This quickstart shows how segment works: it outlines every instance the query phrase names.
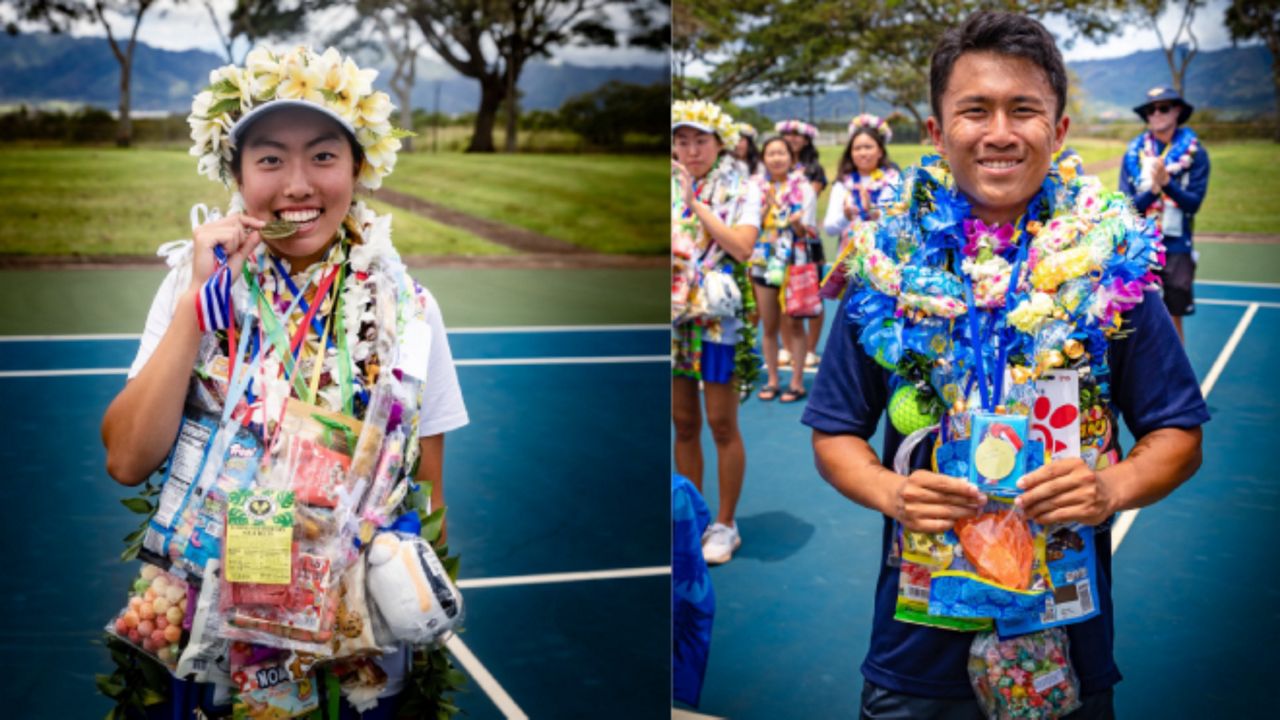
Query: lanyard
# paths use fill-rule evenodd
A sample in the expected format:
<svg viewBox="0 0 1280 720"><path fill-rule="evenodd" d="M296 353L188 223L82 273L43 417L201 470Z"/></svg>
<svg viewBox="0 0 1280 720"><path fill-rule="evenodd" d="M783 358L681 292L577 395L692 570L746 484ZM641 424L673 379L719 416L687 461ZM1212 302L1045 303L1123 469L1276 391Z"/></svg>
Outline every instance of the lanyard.
<svg viewBox="0 0 1280 720"><path fill-rule="evenodd" d="M304 291L299 289L283 266L279 258L272 256L271 259L278 276L283 279L292 297L300 297L304 295ZM324 325L318 320L314 320L312 325L316 331L317 335L323 336ZM310 308L304 297L301 303L301 307L304 313L309 312Z"/></svg>
<svg viewBox="0 0 1280 720"><path fill-rule="evenodd" d="M1008 346L996 336L998 347L995 365L992 369L992 378L988 381L986 360L983 350L993 339L996 327L1003 318L992 316L986 333L981 332L982 323L974 297L971 277L965 272L965 290L969 329L969 339L974 358L976 376L970 381L977 380L983 411L994 412L997 405L1002 402L1003 396L1004 371L1007 361ZM1014 239L1021 241L1017 258L1012 268L1009 283L1004 297L1005 310L1011 294L1016 290L1021 269L1028 251L1029 241L1024 239L1020 229Z"/></svg>

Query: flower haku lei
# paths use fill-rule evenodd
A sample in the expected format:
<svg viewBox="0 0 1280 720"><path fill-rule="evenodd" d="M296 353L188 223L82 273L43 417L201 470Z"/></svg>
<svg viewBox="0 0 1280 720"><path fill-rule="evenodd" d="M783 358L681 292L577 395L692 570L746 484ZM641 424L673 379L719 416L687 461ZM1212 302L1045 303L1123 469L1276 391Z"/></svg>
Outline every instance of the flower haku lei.
<svg viewBox="0 0 1280 720"><path fill-rule="evenodd" d="M264 48L255 49L247 56L244 68L229 64L210 73L208 86L194 98L188 121L193 142L189 153L198 159L198 173L230 187L233 181L230 164L232 156L231 129L240 118L258 106L277 100L301 100L323 106L350 124L365 155L357 181L369 190L377 189L394 168L401 138L412 134L391 125L390 116L394 107L386 93L374 90L372 84L378 71L362 69L331 47L320 55L303 45L280 54Z"/></svg>
<svg viewBox="0 0 1280 720"><path fill-rule="evenodd" d="M878 116L867 113L856 115L850 122L847 131L847 136L851 137L857 129L864 127L877 133L882 137L883 141L887 144L892 141L893 133L890 125L886 120Z"/></svg>
<svg viewBox="0 0 1280 720"><path fill-rule="evenodd" d="M682 101L673 102L671 119L673 128L680 124L688 124L703 127L717 135L726 148L736 145L739 138L739 128L735 121L716 104L703 100Z"/></svg>
<svg viewBox="0 0 1280 720"><path fill-rule="evenodd" d="M784 120L775 124L775 132L779 134L793 133L803 135L811 139L816 139L818 134L818 129L813 125L797 120Z"/></svg>

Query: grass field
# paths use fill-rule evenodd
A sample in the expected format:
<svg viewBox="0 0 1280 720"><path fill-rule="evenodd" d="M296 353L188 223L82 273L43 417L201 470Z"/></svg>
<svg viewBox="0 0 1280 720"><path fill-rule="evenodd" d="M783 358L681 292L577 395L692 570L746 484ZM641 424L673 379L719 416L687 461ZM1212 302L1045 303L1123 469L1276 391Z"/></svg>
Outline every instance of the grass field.
<svg viewBox="0 0 1280 720"><path fill-rule="evenodd" d="M603 252L663 255L668 249L668 161L662 156L554 155L472 155L440 153L401 156L387 187L463 211L518 226Z"/></svg>
<svg viewBox="0 0 1280 720"><path fill-rule="evenodd" d="M1196 219L1196 231L1200 233L1239 233L1280 234L1280 144L1264 141L1240 141L1228 143L1214 143L1207 147L1212 162L1208 195ZM1078 152L1088 165L1122 157L1128 143L1117 140L1069 137L1067 144ZM934 152L932 145L895 145L889 147L889 156L902 167L917 163L921 156ZM843 146L820 146L819 152L829 179L833 179ZM1105 188L1118 187L1119 167L1097 173ZM824 216L828 192L819 199L819 222Z"/></svg>
<svg viewBox="0 0 1280 720"><path fill-rule="evenodd" d="M228 192L195 173L195 160L179 148L76 148L0 145L0 191L5 199L0 212L0 253L52 255L101 255L150 254L162 242L190 235L189 208L197 202L226 207ZM667 242L661 228L666 222L663 159L594 155L572 156L484 156L443 154L404 155L389 186L465 211L608 252L661 253ZM500 254L509 250L467 232L376 203L379 212L393 212L396 243L401 254Z"/></svg>

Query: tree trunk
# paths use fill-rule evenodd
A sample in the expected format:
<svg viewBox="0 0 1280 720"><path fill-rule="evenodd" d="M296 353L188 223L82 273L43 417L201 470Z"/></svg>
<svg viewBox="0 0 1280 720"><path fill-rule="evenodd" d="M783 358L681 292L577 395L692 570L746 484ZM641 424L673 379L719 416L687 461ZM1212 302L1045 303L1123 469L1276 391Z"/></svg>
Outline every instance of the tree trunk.
<svg viewBox="0 0 1280 720"><path fill-rule="evenodd" d="M120 84L119 115L116 138L116 145L123 148L131 146L132 131L130 111L131 107L130 88L132 53L132 46L126 59L120 63Z"/></svg>
<svg viewBox="0 0 1280 720"><path fill-rule="evenodd" d="M505 80L503 76L487 75L480 79L481 91L481 98L475 121L472 138L466 152L471 153L492 153L496 151L493 141L493 133L497 112L505 94Z"/></svg>
<svg viewBox="0 0 1280 720"><path fill-rule="evenodd" d="M517 127L519 110L518 105L518 94L516 88L517 65L509 60L506 84L507 109L506 116L505 141L504 151L509 154L517 152Z"/></svg>

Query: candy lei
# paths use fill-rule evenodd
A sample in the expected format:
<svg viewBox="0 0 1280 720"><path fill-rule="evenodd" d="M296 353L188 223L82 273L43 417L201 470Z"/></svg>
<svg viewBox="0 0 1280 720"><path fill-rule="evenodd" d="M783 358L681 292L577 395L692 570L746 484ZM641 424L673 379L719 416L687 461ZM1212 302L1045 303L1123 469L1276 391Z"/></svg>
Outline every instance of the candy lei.
<svg viewBox="0 0 1280 720"><path fill-rule="evenodd" d="M861 328L860 341L868 354L896 375L895 384L913 383L933 412L963 411L977 344L990 364L997 345L1004 349L1015 386L1023 386L1052 368L1068 367L1080 370L1083 399L1094 405L1108 400L1106 346L1121 329L1121 314L1141 302L1144 289L1155 282L1153 270L1162 259L1162 248L1146 224L1136 220L1123 193L1105 191L1096 178L1077 177L1073 165L1066 183L1055 165L1016 226L989 227L970 216L970 204L956 191L950 173L940 159L933 156L907 174L896 203L889 203L884 220L851 227L854 250L847 266L853 281L847 319ZM966 286L971 288L988 342L968 342ZM1016 281L1011 278L1014 266L1020 267Z"/></svg>
<svg viewBox="0 0 1280 720"><path fill-rule="evenodd" d="M691 208L685 205L678 178L672 175L672 244L671 257L673 277L685 276L690 283L696 282L696 261L702 254L710 240L702 231L700 222ZM721 156L710 172L703 179L695 181L694 190L696 199L711 208L724 222L729 223L743 198L746 183L737 171L737 163L731 155L726 154Z"/></svg>
<svg viewBox="0 0 1280 720"><path fill-rule="evenodd" d="M774 181L763 175L752 179L759 183L762 197L766 197L766 189L772 186L775 202L763 218L763 230L768 231L777 231L786 227L789 215L804 205L804 189L808 182L802 168L792 170L782 182Z"/></svg>
<svg viewBox="0 0 1280 720"><path fill-rule="evenodd" d="M307 272L315 277L323 277L337 267L342 281L339 291L309 300L322 303L304 342L293 372L295 378L312 378L319 358L319 386L312 403L362 420L375 384L399 385L405 381L391 370L411 322L425 322L425 308L391 242L391 216L379 216L360 202L353 204L329 256ZM305 275L287 281L277 268L289 273L287 261L271 258L264 245L246 266L246 276L253 275L250 283L237 283L233 289L238 324L244 326L245 315L251 315L256 326L267 327L273 320L263 319L261 305L254 301L252 287L256 283L273 315L290 337L297 329L293 320L282 317L293 300L288 283L305 284ZM278 353L264 354L255 390L261 400L249 406L248 422L261 427L280 415L286 398L303 396L297 385L285 377L284 363ZM416 430L419 407L405 407L399 420ZM417 442L405 443L406 460L416 457ZM222 356L229 355L229 348L219 341L214 352ZM414 399L417 393L396 391L396 397ZM416 439L416 434L406 430L406 438ZM330 336L321 346L322 332Z"/></svg>

